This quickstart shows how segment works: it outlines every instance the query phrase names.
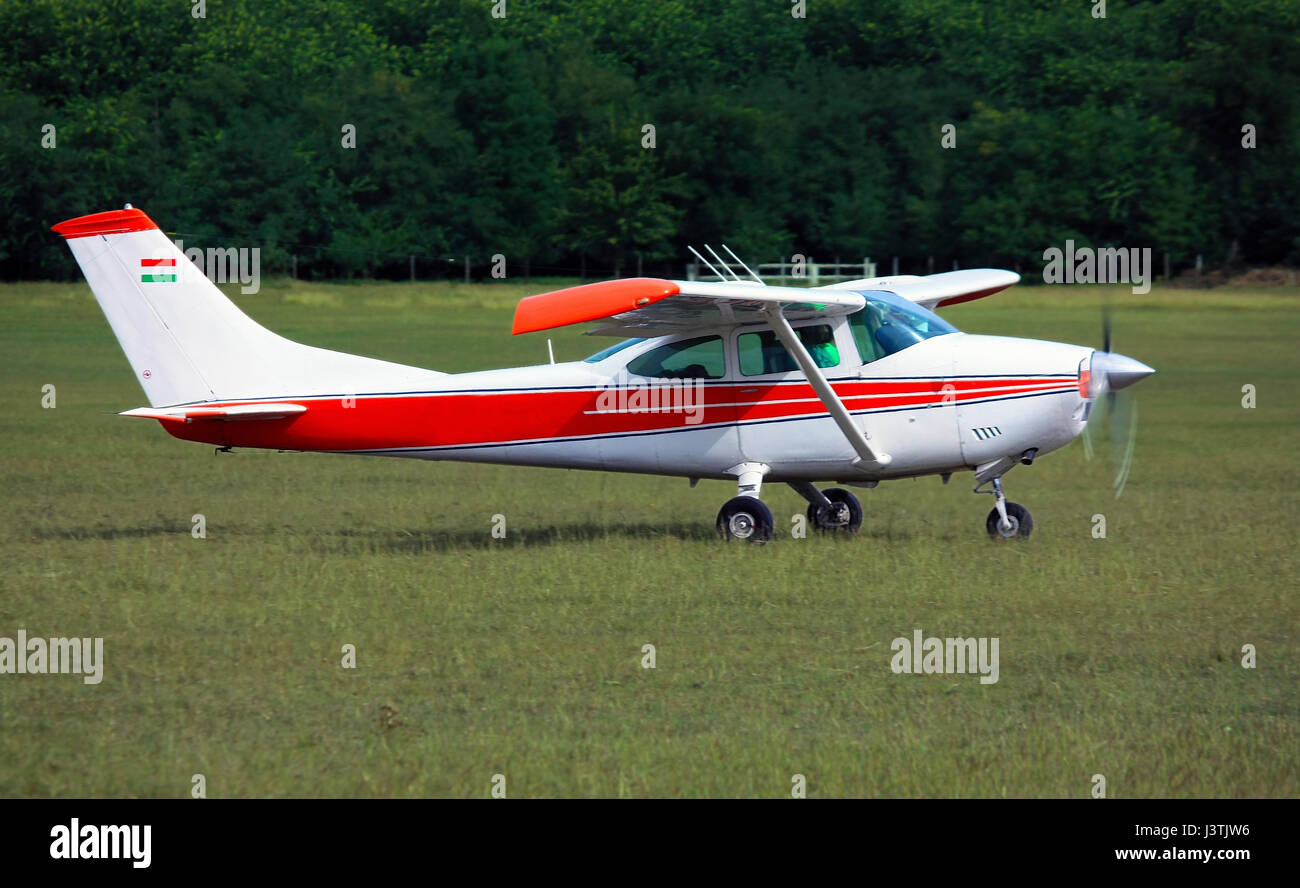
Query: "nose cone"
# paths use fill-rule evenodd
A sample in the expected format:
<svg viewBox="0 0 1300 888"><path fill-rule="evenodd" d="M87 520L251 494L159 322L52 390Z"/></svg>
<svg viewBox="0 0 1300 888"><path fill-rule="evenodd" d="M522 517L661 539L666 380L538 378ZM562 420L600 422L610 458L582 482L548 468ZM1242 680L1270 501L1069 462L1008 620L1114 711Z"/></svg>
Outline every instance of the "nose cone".
<svg viewBox="0 0 1300 888"><path fill-rule="evenodd" d="M1099 351L1094 354L1092 369L1094 374L1100 374L1104 377L1106 388L1112 392L1128 387L1154 373L1154 369L1134 359L1120 354Z"/></svg>

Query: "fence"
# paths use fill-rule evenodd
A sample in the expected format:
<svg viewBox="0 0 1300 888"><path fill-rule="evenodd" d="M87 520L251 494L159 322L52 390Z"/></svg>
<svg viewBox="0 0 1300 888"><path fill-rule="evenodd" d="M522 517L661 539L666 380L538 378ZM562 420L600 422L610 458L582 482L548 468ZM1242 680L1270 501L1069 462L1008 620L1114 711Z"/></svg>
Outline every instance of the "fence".
<svg viewBox="0 0 1300 888"><path fill-rule="evenodd" d="M790 262L760 263L755 268L757 275L765 281L778 281L784 284L793 281L806 282L811 286L838 281L877 277L877 264L866 257L859 263L817 263L810 259L802 262ZM731 280L711 273L701 274L699 263L687 263L687 279L691 281L706 281Z"/></svg>

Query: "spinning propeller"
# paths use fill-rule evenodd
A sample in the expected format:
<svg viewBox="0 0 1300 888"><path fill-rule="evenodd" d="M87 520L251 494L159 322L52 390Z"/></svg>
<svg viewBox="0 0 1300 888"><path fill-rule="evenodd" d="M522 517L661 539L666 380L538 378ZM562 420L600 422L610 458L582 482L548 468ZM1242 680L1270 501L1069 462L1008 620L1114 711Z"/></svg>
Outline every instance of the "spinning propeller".
<svg viewBox="0 0 1300 888"><path fill-rule="evenodd" d="M1130 469L1136 442L1138 413L1136 398L1130 393L1118 393L1155 372L1152 368L1134 359L1111 351L1112 329L1111 311L1108 305L1103 312L1103 349L1092 354L1089 377L1089 395L1095 399L1083 435L1085 454L1088 459L1093 459L1099 447L1095 440L1107 436L1110 441L1110 461L1114 469L1113 485L1117 499L1122 494Z"/></svg>

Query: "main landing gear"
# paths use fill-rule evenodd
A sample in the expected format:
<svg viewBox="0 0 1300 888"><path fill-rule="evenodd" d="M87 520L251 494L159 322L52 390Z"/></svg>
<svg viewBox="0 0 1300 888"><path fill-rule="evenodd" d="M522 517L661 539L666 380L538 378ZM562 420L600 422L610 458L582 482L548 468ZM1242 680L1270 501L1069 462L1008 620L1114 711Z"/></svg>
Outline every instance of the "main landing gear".
<svg viewBox="0 0 1300 888"><path fill-rule="evenodd" d="M716 526L719 533L725 541L744 541L761 544L771 540L775 526L771 511L759 498L763 477L770 470L767 465L756 463L744 463L734 467L728 472L738 475L738 495L724 504L717 517Z"/></svg>
<svg viewBox="0 0 1300 888"><path fill-rule="evenodd" d="M760 500L753 496L741 495L726 502L719 512L716 524L719 534L727 541L747 541L753 543L765 543L771 540L774 529L774 520L770 509Z"/></svg>
<svg viewBox="0 0 1300 888"><path fill-rule="evenodd" d="M790 486L808 501L807 517L809 526L822 533L845 534L855 533L860 529L863 518L863 510L857 498L849 491L842 488L830 488L819 490L810 482L790 482Z"/></svg>
<svg viewBox="0 0 1300 888"><path fill-rule="evenodd" d="M716 527L723 539L730 542L742 540L754 543L765 543L771 540L775 526L771 511L759 498L763 476L767 471L767 466L747 465L738 467L738 495L724 504L717 517ZM807 513L809 525L817 531L836 534L856 533L862 525L863 511L858 499L850 492L841 488L818 489L811 482L789 482L789 486L809 502Z"/></svg>
<svg viewBox="0 0 1300 888"><path fill-rule="evenodd" d="M993 491L979 490L982 484L976 487L975 493L988 493L996 496L995 505L986 518L986 529L990 538L995 540L1006 539L1027 539L1033 530L1033 521L1030 512L1020 504L1008 501L1003 491L1000 478L992 478Z"/></svg>

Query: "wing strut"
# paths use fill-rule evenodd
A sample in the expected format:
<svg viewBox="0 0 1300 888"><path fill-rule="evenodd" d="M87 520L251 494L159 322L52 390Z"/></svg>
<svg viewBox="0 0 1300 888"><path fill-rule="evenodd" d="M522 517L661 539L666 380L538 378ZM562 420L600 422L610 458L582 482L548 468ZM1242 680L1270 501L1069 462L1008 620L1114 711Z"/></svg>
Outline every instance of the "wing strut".
<svg viewBox="0 0 1300 888"><path fill-rule="evenodd" d="M840 398L834 391L817 365L783 314L779 304L769 304L762 309L772 329L804 373L809 382L852 447L858 454L858 459L853 462L856 467L867 469L889 465L893 458L887 453L875 453Z"/></svg>

